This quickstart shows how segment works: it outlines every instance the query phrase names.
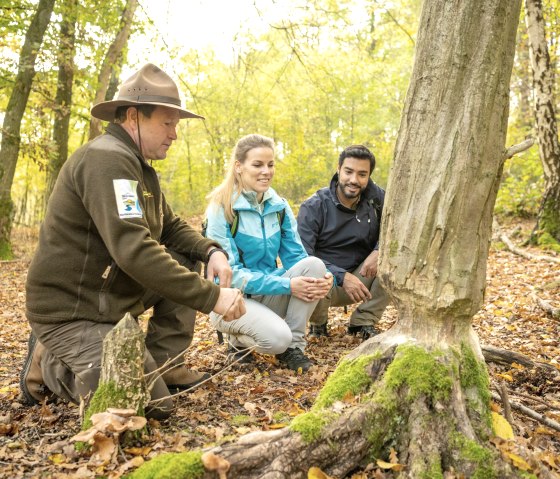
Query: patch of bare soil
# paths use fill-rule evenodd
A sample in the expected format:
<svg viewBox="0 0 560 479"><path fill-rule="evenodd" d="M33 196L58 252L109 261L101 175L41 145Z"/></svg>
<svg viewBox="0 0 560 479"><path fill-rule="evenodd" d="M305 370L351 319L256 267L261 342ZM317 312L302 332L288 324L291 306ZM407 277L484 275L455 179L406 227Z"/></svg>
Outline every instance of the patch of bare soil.
<svg viewBox="0 0 560 479"><path fill-rule="evenodd" d="M345 332L351 309L331 308L329 321L330 337L310 340L308 353L317 364L306 374L301 375L279 368L274 358L255 354L256 363L252 366L236 365L226 369L226 346L219 343L206 315L199 314L194 341L185 358L192 367L215 375L209 383L176 399L177 410L171 419L163 423L152 422L144 441L122 451L115 463L95 466L88 462L90 457L77 453L68 440L80 430L79 407L61 402L25 408L19 401L18 374L26 354L29 329L25 316L25 277L36 234L33 230L18 230L16 238L18 261L0 263L0 478L64 478L121 477L128 469L164 452L183 451L231 440L250 431L283 428L295 416L309 409L326 378L334 369L338 360L359 343ZM541 261L533 262L501 249L499 244L492 248L488 266L488 283L485 303L473 321L482 343L522 353L535 361L550 364L560 372L560 323L540 309L532 297L533 293L560 308L560 265ZM496 389L505 383L511 401L524 405L560 423L560 375L515 364L506 367L489 364L492 386ZM556 473L560 472L560 433L537 422L514 410L512 423L517 443L531 449L535 458ZM374 467L356 474L356 479L392 477L391 471L383 471ZM380 324L382 331L391 328L397 312L389 306ZM495 410L501 410L500 403L495 403Z"/></svg>

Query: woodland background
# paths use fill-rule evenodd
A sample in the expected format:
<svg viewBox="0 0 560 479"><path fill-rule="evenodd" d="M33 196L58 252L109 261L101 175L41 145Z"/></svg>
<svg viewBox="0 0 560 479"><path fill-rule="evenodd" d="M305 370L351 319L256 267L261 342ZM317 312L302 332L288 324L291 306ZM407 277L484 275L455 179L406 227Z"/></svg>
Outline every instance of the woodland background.
<svg viewBox="0 0 560 479"><path fill-rule="evenodd" d="M118 0L101 2L65 0L57 1L42 44L37 46L36 73L21 125L21 144L11 193L14 204L13 225L38 226L43 216L49 178L66 156L52 131L57 119L68 115L68 155L89 139L89 111L96 93L108 88L107 98L113 98L123 64L131 71L136 66L127 62L128 46L149 43L149 48L138 64L170 57L163 66L176 78L188 108L206 117L206 121L181 121L179 136L166 161L156 163L167 197L177 213L187 216L204 212L206 195L223 177L224 169L237 138L252 131L272 136L278 144L278 163L274 187L295 206L328 182L335 169L339 151L351 143L365 143L378 157L374 180L385 187L411 68L421 0L355 2L346 0L293 1L290 17L271 19L269 31L255 38L248 26L240 30L233 45L231 62L220 61L211 49L191 51L176 57L163 40L164 33L155 28L141 2ZM535 147L506 163L496 209L499 215L535 216L543 193L542 167ZM4 0L0 5L0 52L0 121L4 116L10 94L15 85L19 51L38 2ZM507 145L515 144L534 134L533 94L526 27L521 18L515 67L511 84L511 116ZM560 6L557 0L543 2L553 72L557 70ZM133 9L130 39L117 51L114 44L123 30L123 9ZM61 104L57 99L61 86L58 73L62 68L71 69L71 96ZM61 26L68 24L68 16L75 19L73 47L64 49ZM100 79L101 70L110 54L117 59L110 63L110 75ZM358 27L352 20L357 17L361 19Z"/></svg>

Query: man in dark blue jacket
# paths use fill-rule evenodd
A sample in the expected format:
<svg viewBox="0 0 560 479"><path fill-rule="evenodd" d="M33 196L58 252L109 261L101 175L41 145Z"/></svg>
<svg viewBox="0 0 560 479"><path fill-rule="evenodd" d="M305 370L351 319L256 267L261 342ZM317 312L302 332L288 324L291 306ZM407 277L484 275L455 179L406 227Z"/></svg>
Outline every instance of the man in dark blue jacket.
<svg viewBox="0 0 560 479"><path fill-rule="evenodd" d="M351 315L348 332L366 339L378 333L375 327L388 303L388 298L377 279L377 270L380 224L385 192L369 178L375 167L375 158L369 149L361 145L353 145L346 148L339 156L339 165L329 187L322 188L302 204L298 216L298 230L307 253L320 258L335 278L335 284L328 296L319 302L310 320L310 336L328 336L327 330L328 308L332 306L340 306L357 303L361 303Z"/></svg>

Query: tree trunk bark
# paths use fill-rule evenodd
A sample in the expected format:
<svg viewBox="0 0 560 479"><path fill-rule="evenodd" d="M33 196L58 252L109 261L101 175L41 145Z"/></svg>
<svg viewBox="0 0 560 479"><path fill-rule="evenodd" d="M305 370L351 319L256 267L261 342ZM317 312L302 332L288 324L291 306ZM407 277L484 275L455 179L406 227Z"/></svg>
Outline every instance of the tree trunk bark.
<svg viewBox="0 0 560 479"><path fill-rule="evenodd" d="M69 125L71 116L72 98L72 91L74 71L75 37L78 4L77 0L65 0L62 5L62 20L60 28L60 36L58 56L58 68L57 87L54 112L53 140L55 145L55 149L47 167L47 179L44 197L44 207L46 207L61 168L67 159L68 154Z"/></svg>
<svg viewBox="0 0 560 479"><path fill-rule="evenodd" d="M35 62L53 11L55 0L40 0L35 14L27 31L24 43L20 55L18 69L13 89L10 96L2 128L2 139L0 147L0 257L6 258L11 257L10 237L13 213L13 202L11 196L11 190L19 153L21 139L20 135L21 123L30 93L35 71Z"/></svg>
<svg viewBox="0 0 560 479"><path fill-rule="evenodd" d="M100 70L97 81L97 88L94 101L94 105L105 100L111 78L114 73L115 66L122 64L117 60L122 57L122 53L130 36L135 11L138 5L138 0L127 0L122 16L120 28L112 44L110 45ZM92 117L90 121L89 140L90 140L101 134L101 121Z"/></svg>
<svg viewBox="0 0 560 479"><path fill-rule="evenodd" d="M546 243L550 237L560 243L560 143L558 137L558 130L555 112L554 79L546 37L542 3L542 0L525 0L525 7L527 28L529 39L533 77L533 85L535 97L535 115L540 158L543 166L545 182L545 190L540 207L535 231L537 242Z"/></svg>

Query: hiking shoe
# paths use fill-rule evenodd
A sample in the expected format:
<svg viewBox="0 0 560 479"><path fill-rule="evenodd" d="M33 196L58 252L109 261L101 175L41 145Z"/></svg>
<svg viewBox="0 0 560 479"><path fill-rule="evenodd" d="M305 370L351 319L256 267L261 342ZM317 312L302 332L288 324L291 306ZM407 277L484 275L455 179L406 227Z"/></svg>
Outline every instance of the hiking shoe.
<svg viewBox="0 0 560 479"><path fill-rule="evenodd" d="M282 365L289 369L297 372L301 367L301 371L304 372L308 371L313 365L312 361L298 348L288 348L284 353L278 354L277 353L276 357Z"/></svg>
<svg viewBox="0 0 560 479"><path fill-rule="evenodd" d="M185 365L180 365L166 371L161 376L170 391L181 391L195 387L202 382L207 380L211 377L210 374L188 369Z"/></svg>
<svg viewBox="0 0 560 479"><path fill-rule="evenodd" d="M232 345L228 345L227 352L227 364L234 362L238 364L249 364L254 363L254 358L249 348L240 347L236 347Z"/></svg>
<svg viewBox="0 0 560 479"><path fill-rule="evenodd" d="M348 334L361 337L364 341L380 333L379 332L375 327L370 325L358 326L354 326L350 325L348 328Z"/></svg>
<svg viewBox="0 0 560 479"><path fill-rule="evenodd" d="M21 402L29 406L37 405L46 399L54 399L53 393L44 385L40 363L45 350L45 348L37 339L31 331L28 342L28 352L20 374L19 384L21 393L20 398Z"/></svg>
<svg viewBox="0 0 560 479"><path fill-rule="evenodd" d="M326 323L324 324L316 325L312 324L310 325L309 332L309 337L313 337L317 338L322 337L327 337L329 336L327 328L327 324Z"/></svg>

